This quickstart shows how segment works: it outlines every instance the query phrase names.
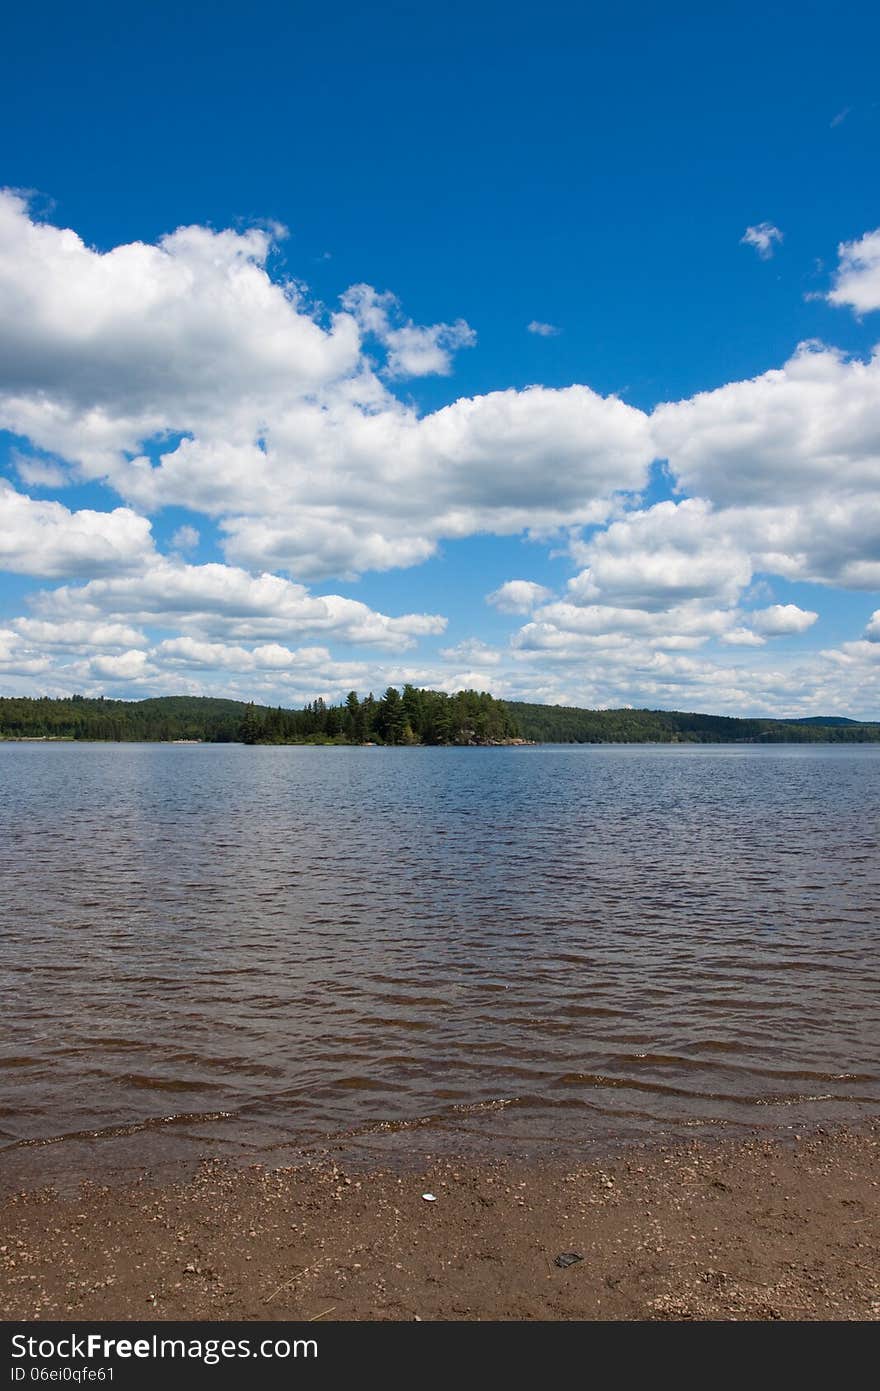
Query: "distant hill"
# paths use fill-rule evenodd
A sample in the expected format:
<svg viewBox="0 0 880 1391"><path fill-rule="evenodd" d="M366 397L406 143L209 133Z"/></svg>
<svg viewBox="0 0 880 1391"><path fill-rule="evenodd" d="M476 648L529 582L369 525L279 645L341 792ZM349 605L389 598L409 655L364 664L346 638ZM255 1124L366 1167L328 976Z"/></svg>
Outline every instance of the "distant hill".
<svg viewBox="0 0 880 1391"><path fill-rule="evenodd" d="M215 742L236 740L247 706L244 702L208 697L174 696L131 701L75 696L65 699L0 698L0 738L54 738L140 742L199 739Z"/></svg>
<svg viewBox="0 0 880 1391"><path fill-rule="evenodd" d="M816 717L788 718L778 722L788 724L813 725L823 727L831 727L858 726L863 725L872 726L878 723L873 721L859 722L845 717L823 716L814 716Z"/></svg>
<svg viewBox="0 0 880 1391"><path fill-rule="evenodd" d="M319 699L296 711L212 697L174 696L129 701L73 696L67 699L0 697L0 739L57 739L139 742L197 740L206 742L295 743L470 744L502 743L520 739L542 743L707 743L880 742L880 722L859 722L839 716L773 720L647 709L595 710L500 701L485 692L465 691L452 695L405 686L402 693L391 687L378 699L350 694L345 703L333 707Z"/></svg>
<svg viewBox="0 0 880 1391"><path fill-rule="evenodd" d="M698 742L735 742L766 743L804 742L880 742L880 724L860 723L840 717L812 717L800 720L743 718L659 710L594 710L513 702L507 706L525 738L539 742L579 743Z"/></svg>

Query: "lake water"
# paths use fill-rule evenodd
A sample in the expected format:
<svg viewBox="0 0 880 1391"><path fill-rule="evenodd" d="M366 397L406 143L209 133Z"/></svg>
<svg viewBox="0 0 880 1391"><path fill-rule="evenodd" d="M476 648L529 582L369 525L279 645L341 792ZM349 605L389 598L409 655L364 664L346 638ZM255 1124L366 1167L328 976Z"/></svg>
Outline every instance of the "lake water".
<svg viewBox="0 0 880 1391"><path fill-rule="evenodd" d="M286 1163L337 1146L370 1160L445 1150L574 1156L636 1140L834 1123L880 1113L880 746L642 746L499 749L330 749L217 746L0 744L0 868L3 1012L0 1069L0 1183L19 1185L187 1164L206 1154L247 1162Z"/></svg>

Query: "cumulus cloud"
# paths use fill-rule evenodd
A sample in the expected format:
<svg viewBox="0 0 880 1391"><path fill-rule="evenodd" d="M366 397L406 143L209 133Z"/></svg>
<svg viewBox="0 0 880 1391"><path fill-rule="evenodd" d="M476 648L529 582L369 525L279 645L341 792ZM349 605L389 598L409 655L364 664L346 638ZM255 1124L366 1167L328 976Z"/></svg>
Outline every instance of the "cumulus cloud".
<svg viewBox="0 0 880 1391"><path fill-rule="evenodd" d="M284 407L260 444L186 438L153 467L136 459L123 481L128 493L147 509L171 502L220 516L227 557L250 567L275 566L301 577L357 573L364 569L409 565L433 553L441 538L459 538L485 531L502 534L600 521L609 513L615 492L643 486L652 452L647 417L615 398L602 398L585 386L557 390L535 387L461 399L424 417L398 403L370 411L338 401L325 411L308 401Z"/></svg>
<svg viewBox="0 0 880 1391"><path fill-rule="evenodd" d="M558 654L577 654L586 650L642 653L660 647L670 651L698 648L710 639L723 637L733 626L734 612L694 603L677 605L661 611L634 607L629 608L559 602L537 610L533 622L525 625L513 639L516 649L554 651Z"/></svg>
<svg viewBox="0 0 880 1391"><path fill-rule="evenodd" d="M300 515L275 519L271 517L238 517L221 520L221 530L228 536L223 550L230 561L258 567L288 570L311 576L333 575L346 579L355 579L364 571L398 568L420 563L435 553L438 544L432 536L389 536L377 530L366 530L340 516L336 510L304 509Z"/></svg>
<svg viewBox="0 0 880 1391"><path fill-rule="evenodd" d="M386 372L392 377L416 377L430 375L448 375L452 369L452 354L460 348L473 346L476 342L476 332L462 319L452 324L440 323L428 326L417 326L410 320L402 321L398 299L390 292L380 293L367 284L359 284L349 288L342 296L342 306L353 315L364 332L376 338L387 350Z"/></svg>
<svg viewBox="0 0 880 1391"><path fill-rule="evenodd" d="M520 614L529 612L539 604L551 598L552 591L533 581L517 579L505 582L496 590L486 596L486 602L504 612Z"/></svg>
<svg viewBox="0 0 880 1391"><path fill-rule="evenodd" d="M561 331L558 327L550 323L536 320L532 320L527 326L527 331L531 334L542 337L554 337L559 335Z"/></svg>
<svg viewBox="0 0 880 1391"><path fill-rule="evenodd" d="M74 648L83 650L147 647L148 641L145 635L135 627L123 623L74 620L58 622L21 617L11 620L11 626L17 635L30 643L49 648Z"/></svg>
<svg viewBox="0 0 880 1391"><path fill-rule="evenodd" d="M71 231L36 220L21 196L0 194L0 425L27 443L9 461L29 489L104 479L127 505L99 512L36 499L0 482L0 566L66 583L34 596L28 616L7 619L0 638L0 667L13 689L39 682L47 689L215 690L294 700L411 680L449 690L470 681L518 698L739 708L838 710L877 691L880 621L830 653L805 655L772 639L809 630L817 614L790 604L749 610L760 573L868 590L880 587L880 354L865 361L810 343L774 371L658 406L651 415L582 386L501 390L458 400L424 414L394 389L406 377L449 374L454 353L475 341L465 320L418 326L389 294L354 285L329 313L276 271L277 228L236 232L187 227L157 241L94 251ZM434 613L383 614L355 600L305 587L304 580L419 564L449 538L525 533L543 540L564 535L577 570L559 597L534 580L511 579L487 596L489 604L526 620L507 649L469 638L406 666L398 655L443 633L446 619ZM844 246L831 300L862 312L876 306L877 232ZM170 505L211 518L227 564L185 564L200 539L196 526L179 527L160 557L145 515ZM641 498L654 459L667 459L676 499L645 507ZM761 254L772 253L782 234L761 223L743 238ZM336 645L362 647L356 661L338 658ZM528 331L550 337L556 327L534 320Z"/></svg>
<svg viewBox="0 0 880 1391"><path fill-rule="evenodd" d="M765 644L766 639L756 632L744 626L736 626L721 634L720 641L726 645L735 646L755 646L759 647Z"/></svg>
<svg viewBox="0 0 880 1391"><path fill-rule="evenodd" d="M46 488L58 488L67 486L71 479L65 469L54 461L26 454L14 448L10 453L12 462L19 476L26 486Z"/></svg>
<svg viewBox="0 0 880 1391"><path fill-rule="evenodd" d="M751 612L748 616L753 629L764 635L770 636L805 633L816 621L819 613L802 609L795 604L775 604L764 609Z"/></svg>
<svg viewBox="0 0 880 1391"><path fill-rule="evenodd" d="M126 621L159 627L173 623L204 634L249 639L279 637L291 634L326 634L342 641L401 650L411 646L419 636L443 633L447 622L443 616L414 613L393 617L374 611L359 601L336 595L313 596L305 587L269 573L255 576L242 569L221 564L192 565L159 557L153 564L134 575L92 580L80 586L65 585L37 596L35 604L42 616L55 621L68 619Z"/></svg>
<svg viewBox="0 0 880 1391"><path fill-rule="evenodd" d="M719 525L751 555L754 569L791 578L846 585L851 588L875 588L880 579L880 354L863 361L817 344L804 344L783 368L675 403L661 405L653 412L652 427L658 453L666 457L680 489L713 500Z"/></svg>
<svg viewBox="0 0 880 1391"><path fill-rule="evenodd" d="M831 304L848 306L860 314L880 309L880 227L853 241L841 243L838 249L839 265L832 290L828 293L827 298Z"/></svg>
<svg viewBox="0 0 880 1391"><path fill-rule="evenodd" d="M513 649L525 658L540 653L543 661L579 663L589 654L596 671L629 672L631 682L646 669L665 672L667 681L685 676L696 686L697 667L684 663L665 667L660 654L694 653L715 641L723 647L763 648L768 637L806 631L818 615L793 605L777 605L746 613L740 607L752 577L752 559L726 513L714 511L704 499L688 499L681 502L664 502L621 518L576 551L588 565L568 582L566 599L531 607L533 617L513 638Z"/></svg>
<svg viewBox="0 0 880 1391"><path fill-rule="evenodd" d="M652 427L658 453L667 459L681 487L725 504L790 503L823 491L844 495L851 489L873 489L877 486L880 455L880 353L863 362L821 345L803 343L784 367L674 403L659 405L652 415Z"/></svg>
<svg viewBox="0 0 880 1391"><path fill-rule="evenodd" d="M293 650L279 643L258 644L251 648L233 644L200 640L188 636L163 640L154 650L153 656L167 663L214 670L221 668L244 672L259 670L274 672L284 672L296 668L312 668L329 664L332 656L326 647L312 647Z"/></svg>
<svg viewBox="0 0 880 1391"><path fill-rule="evenodd" d="M588 560L587 568L568 582L571 601L588 604L611 604L630 608L661 609L696 599L732 603L752 578L749 555L725 530L706 501L696 498L677 503L663 502L614 522L581 552Z"/></svg>
<svg viewBox="0 0 880 1391"><path fill-rule="evenodd" d="M197 528L187 524L178 528L174 533L171 539L171 544L174 549L181 552L193 551L199 544L200 534Z"/></svg>
<svg viewBox="0 0 880 1391"><path fill-rule="evenodd" d="M803 580L855 589L876 589L880 584L880 497L867 493L837 496L830 490L825 494L789 507L729 509L725 516L727 524L737 530L751 548L756 569L794 580Z"/></svg>
<svg viewBox="0 0 880 1391"><path fill-rule="evenodd" d="M502 660L502 655L500 651L481 640L476 638L469 638L462 641L452 647L441 649L440 656L449 661L459 664L466 663L476 667L497 666Z"/></svg>
<svg viewBox="0 0 880 1391"><path fill-rule="evenodd" d="M51 668L51 660L45 655L34 651L22 642L18 634L10 629L0 628L0 673L7 677L39 678Z"/></svg>
<svg viewBox="0 0 880 1391"><path fill-rule="evenodd" d="M139 566L153 551L150 522L126 507L104 512L89 510L72 511L56 501L35 500L0 480L0 569L36 576L51 577L81 576L129 571Z"/></svg>
<svg viewBox="0 0 880 1391"><path fill-rule="evenodd" d="M19 195L0 194L0 424L71 466L81 478L106 480L129 502L147 511L174 503L219 519L229 559L256 568L274 566L302 578L413 564L433 552L439 540L488 530L501 533L601 521L615 492L642 487L653 453L645 414L584 387L501 391L457 402L424 416L392 394L385 377L447 370L452 350L472 342L472 330L462 321L423 328L397 319L393 300L362 285L346 292L340 312L326 316L309 305L300 286L271 278L272 232L256 228L244 233L185 227L151 245L136 242L98 254L73 233L35 220ZM364 340L385 350L385 362L376 369Z"/></svg>
<svg viewBox="0 0 880 1391"><path fill-rule="evenodd" d="M740 240L742 244L754 247L760 257L765 260L771 258L776 245L783 242L783 233L770 222L765 221L758 224L749 226Z"/></svg>
<svg viewBox="0 0 880 1391"><path fill-rule="evenodd" d="M132 650L116 655L100 655L89 659L88 666L91 674L96 678L127 683L138 682L158 674L158 668L150 662L147 654L140 650Z"/></svg>
<svg viewBox="0 0 880 1391"><path fill-rule="evenodd" d="M154 245L131 243L102 254L89 249L74 232L35 221L21 196L7 192L0 196L0 364L3 416L35 427L43 416L42 434L69 445L68 431L75 422L85 431L80 454L98 465L103 454L113 463L116 449L134 449L138 441L214 407L224 396L239 400L250 390L256 409L278 390L307 391L358 368L359 334L352 317L339 314L325 331L302 311L297 288L273 282L264 270L274 237L260 228L241 233L196 227L181 228Z"/></svg>

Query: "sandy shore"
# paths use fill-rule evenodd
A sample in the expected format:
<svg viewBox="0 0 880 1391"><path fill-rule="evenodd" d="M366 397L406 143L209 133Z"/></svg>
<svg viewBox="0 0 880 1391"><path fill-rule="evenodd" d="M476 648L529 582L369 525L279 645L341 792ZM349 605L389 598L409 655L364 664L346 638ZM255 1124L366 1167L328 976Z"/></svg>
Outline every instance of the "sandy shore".
<svg viewBox="0 0 880 1391"><path fill-rule="evenodd" d="M86 1188L75 1198L45 1193L17 1194L0 1204L0 1310L6 1319L501 1319L876 1319L880 1316L880 1125L857 1132L808 1136L783 1144L754 1141L629 1152L615 1161L558 1167L442 1161L421 1174L344 1171L337 1166L277 1171L206 1166L190 1182L162 1187ZM564 1252L583 1257L562 1267L555 1260Z"/></svg>

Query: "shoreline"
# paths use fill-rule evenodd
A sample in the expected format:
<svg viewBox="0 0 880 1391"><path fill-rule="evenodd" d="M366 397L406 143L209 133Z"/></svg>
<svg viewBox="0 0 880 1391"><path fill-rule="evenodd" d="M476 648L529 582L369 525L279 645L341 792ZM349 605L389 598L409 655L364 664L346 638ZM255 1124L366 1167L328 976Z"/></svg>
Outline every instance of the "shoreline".
<svg viewBox="0 0 880 1391"><path fill-rule="evenodd" d="M754 1138L630 1148L606 1160L568 1163L436 1158L416 1169L343 1167L331 1161L290 1169L236 1168L209 1160L187 1181L155 1183L148 1176L116 1186L84 1185L77 1195L60 1196L49 1189L11 1195L0 1203L0 1308L4 1319L410 1320L415 1319L880 1319L880 1119L862 1126L777 1139ZM569 1253L582 1258L559 1266L555 1257Z"/></svg>
<svg viewBox="0 0 880 1391"><path fill-rule="evenodd" d="M275 748L414 750L432 750L506 748L679 748L696 749L719 748L864 748L880 744L880 739L801 739L741 738L690 739L686 738L613 740L609 739L581 740L543 740L517 739L438 743L387 744L370 741L362 743L329 739L282 740L246 742L239 740L183 739L117 739L75 738L71 736L16 736L0 735L0 744L56 744L68 746L158 747Z"/></svg>

